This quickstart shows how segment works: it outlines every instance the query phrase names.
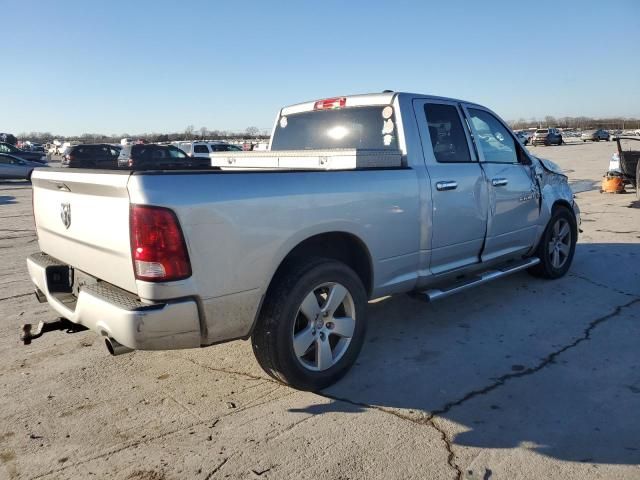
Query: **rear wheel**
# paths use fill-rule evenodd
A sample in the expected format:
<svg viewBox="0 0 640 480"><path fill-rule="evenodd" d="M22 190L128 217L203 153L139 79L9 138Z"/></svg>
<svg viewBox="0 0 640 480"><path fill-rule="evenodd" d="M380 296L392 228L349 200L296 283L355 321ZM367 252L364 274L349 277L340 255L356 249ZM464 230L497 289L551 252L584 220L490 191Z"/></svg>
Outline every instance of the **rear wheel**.
<svg viewBox="0 0 640 480"><path fill-rule="evenodd" d="M561 277L569 270L575 251L575 247L577 240L577 227L574 214L567 207L557 207L554 211L545 231L543 234L536 252L536 257L537 255L541 262L528 270L532 275L545 278L553 279Z"/></svg>
<svg viewBox="0 0 640 480"><path fill-rule="evenodd" d="M275 284L270 287L252 337L253 351L261 367L274 378L295 388L314 391L327 387L342 377L352 365L359 354L366 331L366 313L367 297L362 282L354 271L343 263L331 259L315 258L294 265L274 280Z"/></svg>

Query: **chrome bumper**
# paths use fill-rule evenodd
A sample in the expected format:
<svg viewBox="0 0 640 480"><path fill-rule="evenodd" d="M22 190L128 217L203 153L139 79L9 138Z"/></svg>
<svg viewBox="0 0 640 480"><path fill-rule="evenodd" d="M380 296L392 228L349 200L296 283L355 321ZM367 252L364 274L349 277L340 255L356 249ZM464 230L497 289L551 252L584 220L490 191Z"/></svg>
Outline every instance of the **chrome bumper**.
<svg viewBox="0 0 640 480"><path fill-rule="evenodd" d="M27 263L30 279L52 308L61 316L74 323L81 324L99 335L111 338L130 349L151 350L162 350L201 347L200 322L197 303L192 298L167 301L163 303L145 303L135 296L112 285L101 282L91 285L82 286L77 297L71 293L50 291L47 272L67 266L42 252L28 256Z"/></svg>

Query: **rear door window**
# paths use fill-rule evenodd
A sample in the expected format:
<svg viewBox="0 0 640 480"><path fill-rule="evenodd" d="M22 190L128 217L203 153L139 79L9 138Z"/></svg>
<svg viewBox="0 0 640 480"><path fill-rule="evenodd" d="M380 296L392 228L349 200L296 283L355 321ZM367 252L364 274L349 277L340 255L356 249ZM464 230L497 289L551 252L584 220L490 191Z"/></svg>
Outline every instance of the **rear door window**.
<svg viewBox="0 0 640 480"><path fill-rule="evenodd" d="M183 159L187 158L187 155L181 150L176 147L169 147L168 152L169 156L174 159Z"/></svg>
<svg viewBox="0 0 640 480"><path fill-rule="evenodd" d="M209 152L209 150L207 146L205 145L194 145L194 153L203 153L208 154Z"/></svg>
<svg viewBox="0 0 640 480"><path fill-rule="evenodd" d="M496 118L491 114L485 111L471 108L468 109L471 122L473 126L476 143L482 152L484 157L484 162L499 163L518 163L518 154L514 139L505 126Z"/></svg>
<svg viewBox="0 0 640 480"><path fill-rule="evenodd" d="M464 162L472 162L471 157L464 128L457 107L451 105L426 103L424 108L428 126L433 152L437 161L441 163Z"/></svg>

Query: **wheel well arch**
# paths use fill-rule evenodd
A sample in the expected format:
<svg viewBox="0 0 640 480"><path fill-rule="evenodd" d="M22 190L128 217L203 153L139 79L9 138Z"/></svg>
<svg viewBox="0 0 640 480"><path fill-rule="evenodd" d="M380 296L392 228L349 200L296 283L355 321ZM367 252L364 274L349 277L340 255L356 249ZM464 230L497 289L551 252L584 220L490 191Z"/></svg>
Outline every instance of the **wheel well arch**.
<svg viewBox="0 0 640 480"><path fill-rule="evenodd" d="M369 298L373 290L373 282L374 278L373 264L369 250L363 241L354 234L341 231L334 231L313 235L301 241L283 258L272 277L267 288L267 294L278 278L293 264L306 257L321 257L333 259L344 263L354 270L362 282Z"/></svg>
<svg viewBox="0 0 640 480"><path fill-rule="evenodd" d="M567 200L563 199L558 199L553 203L552 208L552 212L554 212L557 208L564 207L568 209L572 212L573 212L573 207Z"/></svg>

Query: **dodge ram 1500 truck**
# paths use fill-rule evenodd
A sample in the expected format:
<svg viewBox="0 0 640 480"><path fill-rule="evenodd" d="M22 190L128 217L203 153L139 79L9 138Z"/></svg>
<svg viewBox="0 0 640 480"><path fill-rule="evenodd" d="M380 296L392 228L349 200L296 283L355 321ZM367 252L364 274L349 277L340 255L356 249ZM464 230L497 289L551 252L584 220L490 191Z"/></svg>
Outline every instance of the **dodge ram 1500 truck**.
<svg viewBox="0 0 640 480"><path fill-rule="evenodd" d="M320 390L340 378L355 361L366 334L367 300L406 291L431 301L521 270L550 279L564 276L573 260L580 216L566 177L553 163L532 156L495 112L471 102L418 94L386 92L326 99L282 108L277 115L268 152L211 153L212 169L186 170L110 170L58 169L36 170L32 175L34 211L40 252L26 261L39 300L48 303L60 316L102 335L112 355L132 350L156 350L201 347L237 339L250 339L259 364L274 378L300 389Z"/></svg>

